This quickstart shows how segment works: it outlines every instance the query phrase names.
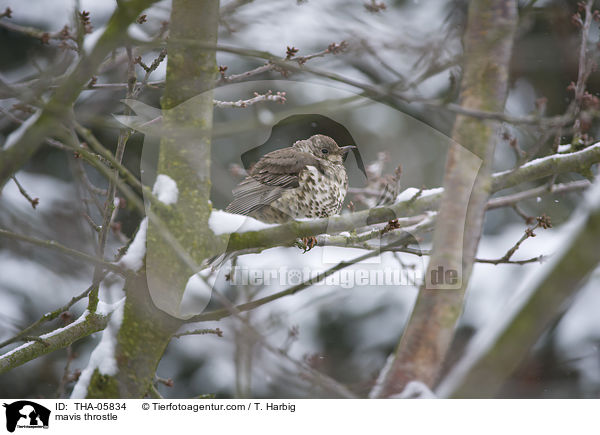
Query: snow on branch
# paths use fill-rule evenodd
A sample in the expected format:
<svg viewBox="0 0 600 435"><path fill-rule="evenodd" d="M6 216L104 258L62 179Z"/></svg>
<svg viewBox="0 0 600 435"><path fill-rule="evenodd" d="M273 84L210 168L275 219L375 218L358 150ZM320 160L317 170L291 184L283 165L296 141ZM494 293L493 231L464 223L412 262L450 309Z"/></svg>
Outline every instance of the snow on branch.
<svg viewBox="0 0 600 435"><path fill-rule="evenodd" d="M529 162L514 170L509 170L494 174L492 190L495 192L524 182L533 180L566 172L573 172L584 173L594 164L600 162L600 141L581 150L566 154L554 154L536 159Z"/></svg>
<svg viewBox="0 0 600 435"><path fill-rule="evenodd" d="M159 174L156 179L152 192L157 198L158 200L167 205L171 205L176 203L178 199L179 191L176 182L172 178L167 175L163 174Z"/></svg>
<svg viewBox="0 0 600 435"><path fill-rule="evenodd" d="M106 312L108 316L111 313L110 319L103 332L101 340L92 352L88 364L82 372L71 394L71 398L85 398L87 393L88 386L94 372L98 370L100 374L109 375L115 375L117 371L117 363L115 357L115 350L117 342L117 335L123 318L124 304L124 298L113 305L99 304L98 311Z"/></svg>
<svg viewBox="0 0 600 435"><path fill-rule="evenodd" d="M236 108L245 108L252 105L260 102L269 101L284 103L286 102L285 93L277 91L275 95L271 90L264 94L254 93L254 97L246 100L239 100L234 102L214 100L214 104L216 107L223 108L229 107Z"/></svg>
<svg viewBox="0 0 600 435"><path fill-rule="evenodd" d="M148 218L144 218L140 224L139 228L133 240L127 249L127 251L123 257L118 261L117 265L121 266L129 270L136 271L140 269L143 265L144 259L146 252L146 238L148 222Z"/></svg>
<svg viewBox="0 0 600 435"><path fill-rule="evenodd" d="M0 356L0 374L4 373L29 361L59 349L65 348L74 342L95 332L103 330L106 326L110 318L110 314L91 313L86 310L79 318L72 323L62 328L54 330L49 333L40 336L38 340L28 342Z"/></svg>

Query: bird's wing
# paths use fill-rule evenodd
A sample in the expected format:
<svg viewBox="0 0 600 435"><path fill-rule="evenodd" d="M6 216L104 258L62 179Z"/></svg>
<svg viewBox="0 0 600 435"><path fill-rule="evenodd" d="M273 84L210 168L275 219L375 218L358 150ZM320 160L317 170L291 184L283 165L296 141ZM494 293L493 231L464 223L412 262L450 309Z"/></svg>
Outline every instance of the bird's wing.
<svg viewBox="0 0 600 435"><path fill-rule="evenodd" d="M248 215L270 204L281 196L286 189L299 187L299 175L307 166L311 165L321 169L320 161L310 154L286 148L271 152L262 157L252 168L249 175L232 191L235 199L227 206L226 211L238 214Z"/></svg>

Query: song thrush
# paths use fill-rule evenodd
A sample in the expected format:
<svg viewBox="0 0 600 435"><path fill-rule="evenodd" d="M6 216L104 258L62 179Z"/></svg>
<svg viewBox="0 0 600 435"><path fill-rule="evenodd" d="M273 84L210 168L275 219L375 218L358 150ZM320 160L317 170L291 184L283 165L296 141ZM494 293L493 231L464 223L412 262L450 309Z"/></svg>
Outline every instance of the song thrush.
<svg viewBox="0 0 600 435"><path fill-rule="evenodd" d="M317 134L305 140L299 140L290 147L277 150L264 155L249 171L249 175L233 190L234 200L225 208L228 212L251 216L262 221L272 223L281 223L297 218L310 218L327 217L340 213L348 186L348 177L343 163L345 154L355 146L340 146L331 138L325 135Z"/></svg>

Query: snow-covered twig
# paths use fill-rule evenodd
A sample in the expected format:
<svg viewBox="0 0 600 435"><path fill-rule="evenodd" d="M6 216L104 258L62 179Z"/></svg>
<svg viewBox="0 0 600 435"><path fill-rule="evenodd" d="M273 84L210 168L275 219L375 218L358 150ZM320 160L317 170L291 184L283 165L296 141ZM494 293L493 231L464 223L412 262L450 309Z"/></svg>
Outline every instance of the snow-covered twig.
<svg viewBox="0 0 600 435"><path fill-rule="evenodd" d="M594 164L600 162L600 141L579 151L566 154L555 154L539 158L526 163L517 169L500 172L493 175L492 178L493 183L492 190L494 192L526 182L566 172L585 172Z"/></svg>
<svg viewBox="0 0 600 435"><path fill-rule="evenodd" d="M97 313L91 313L86 310L77 320L63 328L57 329L50 332L39 337L42 341L30 341L0 356L0 375L31 360L65 347L76 341L93 333L104 329L111 316Z"/></svg>
<svg viewBox="0 0 600 435"><path fill-rule="evenodd" d="M277 102L281 103L285 103L286 99L285 97L286 93L284 92L277 92L274 94L270 90L264 94L254 93L254 97L244 100L240 100L232 102L224 101L214 100L214 104L216 107L223 108L229 107L236 108L245 108L252 105L260 102L269 101Z"/></svg>

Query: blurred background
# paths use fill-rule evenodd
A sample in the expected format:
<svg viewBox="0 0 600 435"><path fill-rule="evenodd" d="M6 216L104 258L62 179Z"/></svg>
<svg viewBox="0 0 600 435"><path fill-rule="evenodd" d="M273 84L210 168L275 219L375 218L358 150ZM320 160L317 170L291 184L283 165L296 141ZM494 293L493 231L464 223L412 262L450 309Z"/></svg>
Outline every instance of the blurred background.
<svg viewBox="0 0 600 435"><path fill-rule="evenodd" d="M223 209L231 199L231 189L242 179L243 155L266 143L273 147L287 146L314 133L323 122L346 140L348 134L360 151L346 160L352 188L368 187L368 179L391 173L400 164L402 188L440 187L454 114L417 103L370 100L348 85L311 74L295 73L288 77L272 70L253 81L218 87L214 97L225 102L251 98L255 92L286 92L286 103L267 102L244 108L216 108L212 155L212 200L214 208ZM345 52L311 59L306 65L376 86L390 83L419 97L453 101L457 97L462 61L462 38L466 17L467 1L385 1L385 9L376 7L381 2L329 0L223 0L218 44L268 51L284 57L288 46L297 48L299 57L319 52L333 43L348 42ZM401 334L416 295L415 285L345 287L333 280L247 313L249 319L272 344L344 383L359 394L366 395ZM325 393L317 391L290 366L260 349L236 323L225 320L201 327L220 327L226 336L188 336L172 341L157 373L173 380L173 387L158 387L165 397L194 397L205 393L223 397L322 397ZM567 86L577 78L579 31L570 19L577 9L575 1L520 1L520 23L513 51L507 114L563 114L571 99ZM570 398L600 396L600 270L596 273L546 333L504 387L499 397ZM81 170L97 187L106 187L106 180L70 152L44 145L16 178L39 203L35 211L10 181L0 193L0 227L22 234L53 240L82 251L93 253L93 233L83 216ZM0 239L0 342L89 287L92 267L31 245ZM457 359L473 333L497 316L518 287L540 264L521 265L476 264L449 364ZM24 82L40 75L50 78L63 73L72 52L0 26L0 75L8 83ZM113 0L0 0L0 11L10 6L14 23L53 32L74 23L76 11L89 11L92 29L84 44L93 44L116 5ZM65 349L30 362L0 377L0 396L56 398L69 354ZM519 204L526 215L550 215L554 226L525 241L515 256L516 260L554 253L566 222L582 196L581 192L535 198ZM76 119L91 129L107 148L114 150L121 125L113 116L124 113L125 89L84 90L76 104ZM488 211L478 258L499 258L520 238L527 225L511 208ZM326 250L318 247L306 254L295 248L277 248L239 258L239 266L325 269ZM532 157L550 154L552 145L535 126L517 128L506 125L506 140L496 148L494 170L513 169L516 160L511 138ZM152 179L152 167L139 164L152 161L153 141L138 133L128 143L123 162L134 174ZM107 250L108 259L133 236L142 217L131 205L122 202ZM160 32L170 14L170 1L160 2L146 12L147 22L130 26L130 37L143 42ZM286 286L234 286L226 281L224 269L212 277L214 285L238 303L272 293ZM0 144L28 116L26 107L15 106L16 99L0 99ZM217 51L217 64L227 66L227 74L242 73L265 63L258 59ZM396 267L423 269L423 258L387 253L365 268ZM73 345L71 369L84 367L98 338L98 333ZM127 62L115 62L98 76L98 83L125 83ZM122 297L122 280L111 275L103 284L101 299L112 302ZM297 114L309 117L270 141L274 125ZM138 99L151 106L160 107L161 87L147 87ZM332 259L356 258L358 249L327 248ZM588 82L589 93L599 95L600 76L593 72ZM146 64L152 63L159 51L146 48L138 50ZM165 62L150 77L150 82L164 80ZM74 319L86 308L82 301L71 309ZM349 194L357 210L370 205ZM589 40L598 41L598 23L593 24ZM575 181L578 175L559 175L557 182ZM598 125L590 125L588 136L598 137ZM334 124L315 120L316 115L332 120ZM566 131L561 143L569 143L572 138ZM63 326L65 318L47 326Z"/></svg>

